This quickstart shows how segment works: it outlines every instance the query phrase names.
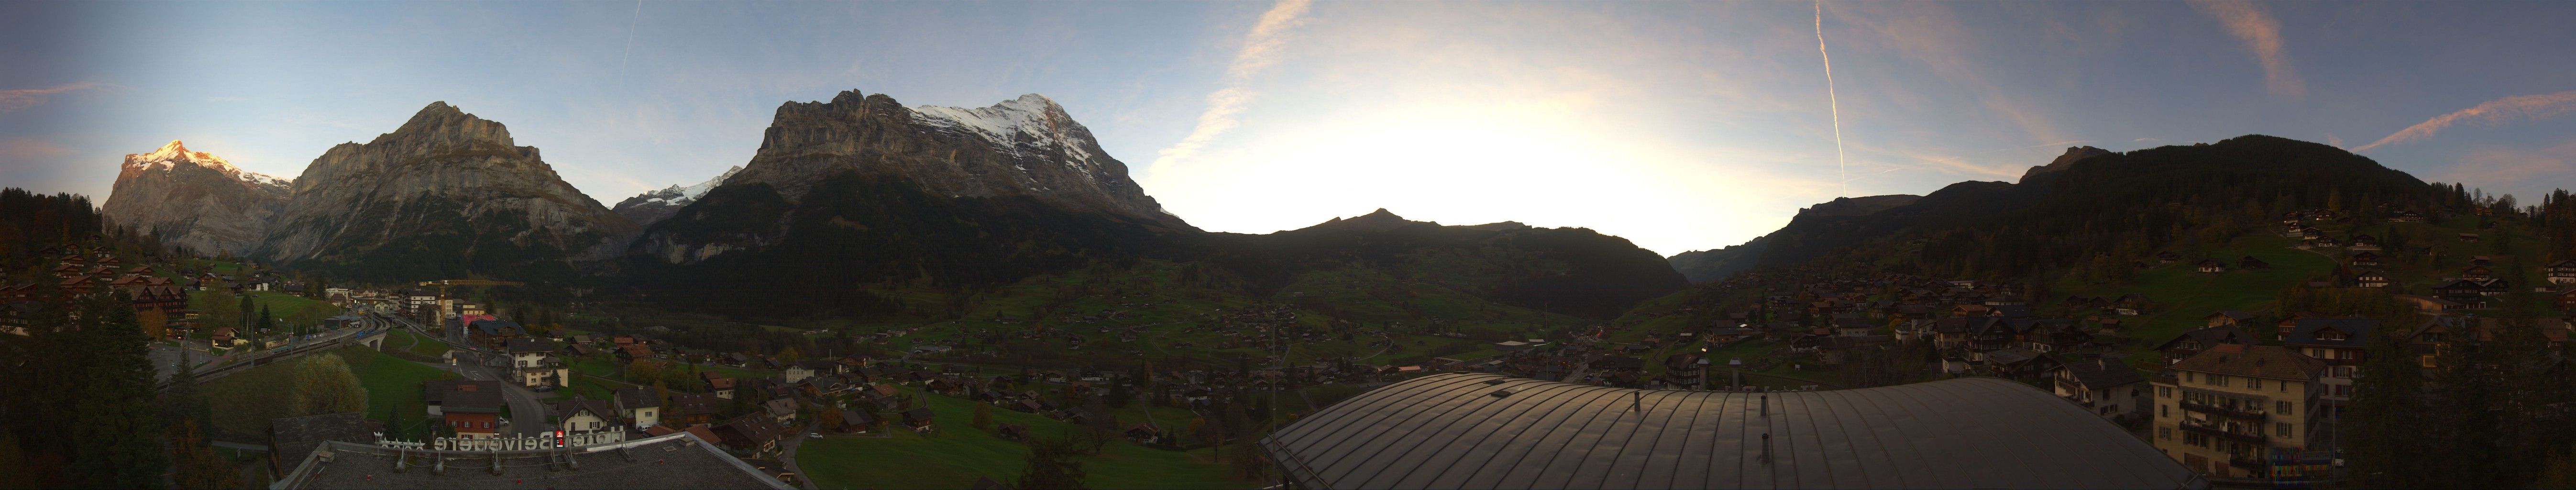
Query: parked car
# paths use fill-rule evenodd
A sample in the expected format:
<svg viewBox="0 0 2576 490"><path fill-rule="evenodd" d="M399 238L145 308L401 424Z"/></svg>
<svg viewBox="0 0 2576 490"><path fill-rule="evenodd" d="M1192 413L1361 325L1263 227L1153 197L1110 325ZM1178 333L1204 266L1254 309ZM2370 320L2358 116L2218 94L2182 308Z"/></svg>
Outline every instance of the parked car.
<svg viewBox="0 0 2576 490"><path fill-rule="evenodd" d="M811 439L821 439L824 437L818 432L809 432L808 437Z"/></svg>

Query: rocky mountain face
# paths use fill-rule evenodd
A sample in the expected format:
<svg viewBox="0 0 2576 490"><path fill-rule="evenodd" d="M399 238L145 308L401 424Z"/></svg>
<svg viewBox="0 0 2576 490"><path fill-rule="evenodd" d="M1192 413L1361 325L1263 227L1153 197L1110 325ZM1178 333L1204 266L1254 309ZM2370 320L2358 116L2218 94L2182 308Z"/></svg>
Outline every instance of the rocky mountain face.
<svg viewBox="0 0 2576 490"><path fill-rule="evenodd" d="M734 166L711 180L690 186L673 185L666 188L647 192L624 200L610 209L640 226L648 226L669 217L681 208L695 201L706 193L741 171L743 167Z"/></svg>
<svg viewBox="0 0 2576 490"><path fill-rule="evenodd" d="M536 147L516 146L503 124L475 117L440 101L428 105L399 128L363 144L344 142L315 159L294 183L292 198L270 224L262 255L278 263L335 270L351 278L455 278L477 273L511 277L571 276L571 262L613 257L638 227L563 181L540 157Z"/></svg>
<svg viewBox="0 0 2576 490"><path fill-rule="evenodd" d="M983 108L905 107L889 96L846 91L827 102L782 103L758 150L740 170L648 227L627 250L639 284L649 290L703 289L711 284L771 285L830 277L839 282L922 281L952 288L1005 283L1029 276L1081 266L1091 260L1174 255L1180 239L1199 231L1166 212L1129 177L1124 164L1104 153L1087 129L1045 96L1029 95ZM781 307L854 314L841 306L867 303L867 299L819 294L810 298L719 298L701 294L671 296L671 301L699 301L711 307L766 302Z"/></svg>
<svg viewBox="0 0 2576 490"><path fill-rule="evenodd" d="M102 208L102 214L115 223L157 236L166 243L182 246L210 255L226 252L244 255L261 242L268 219L282 209L291 192L288 180L238 169L219 156L187 149L181 141L174 140L152 152L126 155L110 196Z"/></svg>

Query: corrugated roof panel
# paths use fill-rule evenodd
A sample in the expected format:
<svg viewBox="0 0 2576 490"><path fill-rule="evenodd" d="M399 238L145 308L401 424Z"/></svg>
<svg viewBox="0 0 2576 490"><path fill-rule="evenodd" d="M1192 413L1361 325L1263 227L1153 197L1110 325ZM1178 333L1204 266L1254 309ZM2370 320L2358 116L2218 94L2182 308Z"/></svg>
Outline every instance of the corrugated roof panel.
<svg viewBox="0 0 2576 490"><path fill-rule="evenodd" d="M1373 390L1288 425L1261 443L1298 484L1316 488L1962 488L1967 487L2198 488L2209 484L2116 426L2042 391L2009 381L1976 378L1857 390L1759 393L1619 389L1472 374L1427 376ZM1772 434L1771 461L1764 461L1761 434ZM1770 416L1763 416L1761 398L1770 397ZM1513 392L1506 397L1489 396L1496 388Z"/></svg>

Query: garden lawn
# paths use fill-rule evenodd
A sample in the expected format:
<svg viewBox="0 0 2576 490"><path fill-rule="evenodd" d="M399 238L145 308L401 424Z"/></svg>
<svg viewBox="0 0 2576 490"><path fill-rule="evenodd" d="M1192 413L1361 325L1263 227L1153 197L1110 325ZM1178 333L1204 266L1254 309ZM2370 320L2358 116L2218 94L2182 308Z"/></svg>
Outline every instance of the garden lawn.
<svg viewBox="0 0 2576 490"><path fill-rule="evenodd" d="M970 488L979 477L1012 483L1025 464L1027 449L1022 443L1008 441L969 426L975 402L929 394L924 397L937 414L941 430L937 435L927 437L896 428L892 438L840 437L806 441L798 452L798 464L817 488ZM1088 487L1107 489L1196 488L1254 488L1259 482L1230 478L1226 466L1204 462L1188 453L1147 448L1122 441L1109 442L1100 454L1080 458ZM1059 437L1075 429L1072 425L1031 414L994 409L994 422L1026 425L1040 437Z"/></svg>
<svg viewBox="0 0 2576 490"><path fill-rule="evenodd" d="M254 437L266 434L270 420L287 416L295 389L293 366L297 359L248 369L238 373L205 382L200 391L206 393L213 415L215 428L237 437ZM351 347L332 351L347 362L368 392L368 419L383 420L390 406L411 426L426 417L421 383L453 377L445 371L404 360L363 347Z"/></svg>

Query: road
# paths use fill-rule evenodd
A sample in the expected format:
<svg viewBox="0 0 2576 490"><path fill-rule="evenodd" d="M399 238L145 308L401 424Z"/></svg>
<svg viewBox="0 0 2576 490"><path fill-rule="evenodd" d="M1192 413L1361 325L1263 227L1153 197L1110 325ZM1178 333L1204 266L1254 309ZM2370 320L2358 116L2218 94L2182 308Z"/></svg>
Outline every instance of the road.
<svg viewBox="0 0 2576 490"><path fill-rule="evenodd" d="M193 366L201 366L220 358L204 352L183 347L173 347L156 342L149 345L148 357L156 372L156 381L166 381L175 374L182 360Z"/></svg>
<svg viewBox="0 0 2576 490"><path fill-rule="evenodd" d="M803 488L809 490L818 489L811 481L808 475L798 466L796 454L802 443L809 439L806 434L819 432L819 417L814 421L810 422L803 430L791 435L789 439L781 444L780 463L787 471L797 475L797 483Z"/></svg>
<svg viewBox="0 0 2576 490"><path fill-rule="evenodd" d="M469 380L499 380L504 387L504 397L512 415L508 435L533 436L549 434L554 428L547 420L548 412L542 396L517 381L508 367L484 367L482 360L489 358L508 359L505 354L488 350L465 341L457 331L451 331L443 338L430 335L417 323L403 317L380 317L392 324L412 330L426 338L436 339L448 343L456 357L456 364L426 363L421 364L456 373Z"/></svg>

